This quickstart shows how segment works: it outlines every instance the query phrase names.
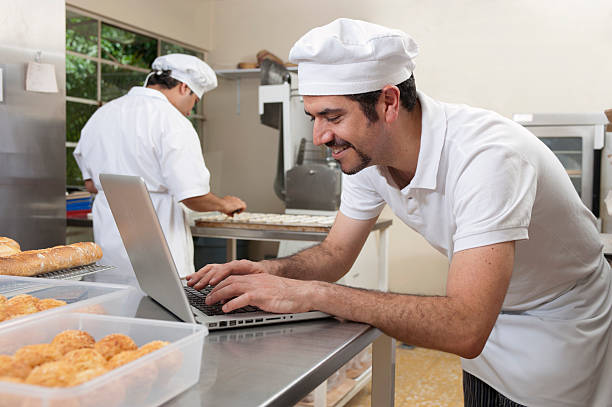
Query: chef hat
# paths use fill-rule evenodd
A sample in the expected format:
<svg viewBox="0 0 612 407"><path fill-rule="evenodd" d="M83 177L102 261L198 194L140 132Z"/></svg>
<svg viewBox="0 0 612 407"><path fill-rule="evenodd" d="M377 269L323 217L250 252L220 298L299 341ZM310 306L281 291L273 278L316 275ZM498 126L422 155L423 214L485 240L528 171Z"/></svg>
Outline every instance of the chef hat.
<svg viewBox="0 0 612 407"><path fill-rule="evenodd" d="M194 56L183 54L170 54L158 57L152 62L152 69L157 71L164 70L171 70L170 76L175 79L184 83L201 99L203 94L217 87L217 78L215 73L212 68L200 59Z"/></svg>
<svg viewBox="0 0 612 407"><path fill-rule="evenodd" d="M379 90L389 84L396 85L410 78L415 65L413 60L418 52L418 46L412 38L400 30L389 28L363 21L340 18L324 26L312 29L296 42L289 53L289 60L298 64L299 94L304 95L343 95L364 93Z"/></svg>

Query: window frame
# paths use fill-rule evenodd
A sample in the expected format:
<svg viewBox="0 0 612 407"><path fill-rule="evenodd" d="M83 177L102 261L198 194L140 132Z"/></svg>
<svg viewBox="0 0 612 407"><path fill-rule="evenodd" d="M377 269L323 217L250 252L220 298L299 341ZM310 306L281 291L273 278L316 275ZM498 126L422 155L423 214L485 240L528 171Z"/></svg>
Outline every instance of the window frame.
<svg viewBox="0 0 612 407"><path fill-rule="evenodd" d="M66 5L66 12L70 12L96 20L97 28L97 56L91 56L66 49L65 54L72 56L89 60L96 63L96 100L66 95L66 102L72 102L93 105L100 107L108 102L102 101L102 64L110 65L124 69L148 74L151 70L118 63L107 59L102 58L101 37L103 23L117 27L121 29L141 35L147 36L157 40L157 56L161 55L162 41L168 43L182 47L202 54L202 59L206 62L207 50L191 45L145 30L137 28L110 18L104 17L77 7ZM194 119L197 125L196 131L201 140L202 137L203 122L206 120L203 114L203 101L197 104L197 111L189 116ZM65 148L75 148L78 143L65 140Z"/></svg>

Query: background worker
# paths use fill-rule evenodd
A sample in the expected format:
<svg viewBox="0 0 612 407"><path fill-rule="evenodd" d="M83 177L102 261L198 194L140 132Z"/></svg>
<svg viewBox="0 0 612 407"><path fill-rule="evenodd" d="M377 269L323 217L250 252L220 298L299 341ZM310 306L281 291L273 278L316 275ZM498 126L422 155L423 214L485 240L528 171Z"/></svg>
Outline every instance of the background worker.
<svg viewBox="0 0 612 407"><path fill-rule="evenodd" d="M610 267L604 257L595 217L582 203L565 170L552 151L521 126L491 111L437 101L416 90L413 74L417 45L406 33L361 21L340 19L306 33L292 48L289 60L298 63L299 87L306 113L314 120L313 138L315 145L327 145L344 172L341 206L331 231L322 243L287 258L259 262L237 261L221 265L208 265L187 279L197 290L208 284L217 285L207 299L208 303L224 302L225 313L248 304L273 312L318 310L351 320L367 323L406 343L461 355L465 406L609 406L612 399L612 350L609 345L612 327L612 281ZM379 292L332 284L349 270L386 203L406 223L451 260L445 296L420 296Z"/></svg>
<svg viewBox="0 0 612 407"><path fill-rule="evenodd" d="M243 211L247 206L241 199L232 196L218 197L210 191L210 174L205 165L198 135L187 117L195 104L204 94L217 86L217 79L213 70L203 61L193 56L181 54L171 54L156 58L143 87L133 87L128 94L112 101L99 108L84 126L74 155L83 175L87 190L97 194L92 209L95 241L101 246L104 254L102 262L119 268L95 274L95 280L125 283L139 286L99 181L99 173L106 173L141 176L146 184L178 270L184 276L194 271L193 258L193 241L186 215L180 203L195 211L219 211L229 215Z"/></svg>

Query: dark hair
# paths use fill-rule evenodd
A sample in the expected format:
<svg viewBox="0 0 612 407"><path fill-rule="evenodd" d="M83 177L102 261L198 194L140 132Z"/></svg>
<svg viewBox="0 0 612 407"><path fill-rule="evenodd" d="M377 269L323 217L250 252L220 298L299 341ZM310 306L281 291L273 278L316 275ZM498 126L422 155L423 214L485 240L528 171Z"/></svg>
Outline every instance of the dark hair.
<svg viewBox="0 0 612 407"><path fill-rule="evenodd" d="M376 104L380 97L382 90L374 91L360 94L346 95L349 99L356 101L360 104L360 107L366 117L370 122L374 122L378 121L379 117L375 109ZM399 84L397 86L400 92L400 101L402 106L410 112L416 104L418 99L417 96L414 75L414 73L410 78Z"/></svg>
<svg viewBox="0 0 612 407"><path fill-rule="evenodd" d="M155 70L152 75L148 78L147 86L152 85L159 85L167 89L171 89L180 84L180 81L175 79L170 76L172 70L162 70L161 74L157 74Z"/></svg>

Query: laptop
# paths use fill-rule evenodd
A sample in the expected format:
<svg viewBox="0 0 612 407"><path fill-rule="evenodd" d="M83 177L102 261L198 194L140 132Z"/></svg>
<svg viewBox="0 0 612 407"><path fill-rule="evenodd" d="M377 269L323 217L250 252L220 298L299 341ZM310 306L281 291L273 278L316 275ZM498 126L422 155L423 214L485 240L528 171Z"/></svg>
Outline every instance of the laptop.
<svg viewBox="0 0 612 407"><path fill-rule="evenodd" d="M204 301L208 292L212 289L211 285L200 291L187 286L186 281L180 278L146 186L141 177L109 174L100 174L99 178L137 279L143 291L161 305L183 321L204 324L210 330L288 322L328 317L329 315L318 311L290 314L276 314L263 311L255 307L249 306L227 313L222 312L220 305L207 306Z"/></svg>

